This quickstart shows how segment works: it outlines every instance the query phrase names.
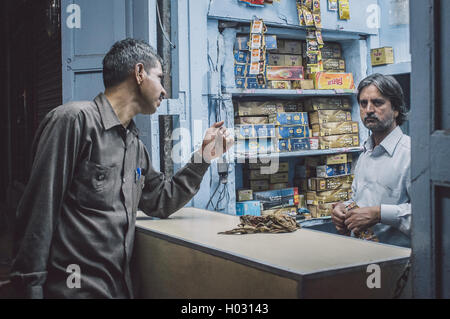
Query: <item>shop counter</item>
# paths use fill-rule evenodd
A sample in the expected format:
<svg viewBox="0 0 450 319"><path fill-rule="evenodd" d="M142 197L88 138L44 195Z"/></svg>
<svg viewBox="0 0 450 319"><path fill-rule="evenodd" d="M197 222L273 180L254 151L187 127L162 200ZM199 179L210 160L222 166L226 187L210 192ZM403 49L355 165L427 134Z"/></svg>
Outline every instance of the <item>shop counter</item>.
<svg viewBox="0 0 450 319"><path fill-rule="evenodd" d="M403 272L411 253L411 249L364 241L358 239L306 229L300 229L293 233L272 234L223 235L217 233L237 228L240 222L239 217L191 208L184 208L165 220L160 220L138 217L136 235L134 262L134 272L137 277L137 297L142 298L169 298L194 299L201 298L264 299L281 298L285 299L304 298L392 298L398 279ZM408 286L403 295L408 297L409 291ZM379 288L373 286L379 282Z"/></svg>

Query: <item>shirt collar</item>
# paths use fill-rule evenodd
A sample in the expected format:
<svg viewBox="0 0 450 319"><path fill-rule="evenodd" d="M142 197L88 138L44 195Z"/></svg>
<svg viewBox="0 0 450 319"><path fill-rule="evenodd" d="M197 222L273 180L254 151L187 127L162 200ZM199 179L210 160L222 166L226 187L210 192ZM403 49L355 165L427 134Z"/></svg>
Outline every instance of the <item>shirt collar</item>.
<svg viewBox="0 0 450 319"><path fill-rule="evenodd" d="M403 135L401 128L398 125L388 136L384 138L382 142L380 144L388 154L392 157L395 150L399 142ZM364 145L365 151L369 150L373 150L373 136L370 136L367 140Z"/></svg>
<svg viewBox="0 0 450 319"><path fill-rule="evenodd" d="M106 131L114 127L119 126L123 127L110 103L104 94L100 93L94 100L94 101L98 107L100 114L103 126ZM139 135L139 131L133 120L131 120L128 129L137 136Z"/></svg>

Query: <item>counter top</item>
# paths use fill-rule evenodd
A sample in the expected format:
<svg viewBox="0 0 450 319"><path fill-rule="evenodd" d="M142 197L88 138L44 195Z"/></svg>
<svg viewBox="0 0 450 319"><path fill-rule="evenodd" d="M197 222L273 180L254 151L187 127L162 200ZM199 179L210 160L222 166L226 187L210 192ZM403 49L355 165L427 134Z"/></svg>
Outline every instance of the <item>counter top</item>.
<svg viewBox="0 0 450 319"><path fill-rule="evenodd" d="M286 273L296 276L303 276L335 270L347 269L372 264L381 264L389 261L402 260L410 257L411 249L371 242L307 229L300 229L293 233L277 234L221 235L217 233L236 228L240 222L239 217L192 208L184 208L165 220L156 220L143 218L138 214L137 231L145 232L162 239L210 253L217 256L222 257L246 264L256 265L267 270Z"/></svg>

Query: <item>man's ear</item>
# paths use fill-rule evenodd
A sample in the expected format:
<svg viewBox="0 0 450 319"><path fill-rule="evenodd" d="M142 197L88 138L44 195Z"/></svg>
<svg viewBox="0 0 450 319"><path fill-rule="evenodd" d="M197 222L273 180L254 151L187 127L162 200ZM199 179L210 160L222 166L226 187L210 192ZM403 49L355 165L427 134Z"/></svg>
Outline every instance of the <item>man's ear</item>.
<svg viewBox="0 0 450 319"><path fill-rule="evenodd" d="M136 83L140 86L144 81L146 72L145 71L144 65L141 63L139 63L135 65L135 73Z"/></svg>

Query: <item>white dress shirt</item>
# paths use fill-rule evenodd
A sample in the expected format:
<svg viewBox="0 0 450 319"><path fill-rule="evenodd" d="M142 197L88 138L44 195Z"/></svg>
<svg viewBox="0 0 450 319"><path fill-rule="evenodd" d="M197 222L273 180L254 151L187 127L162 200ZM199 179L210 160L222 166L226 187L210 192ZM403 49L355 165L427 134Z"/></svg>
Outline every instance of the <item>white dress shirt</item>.
<svg viewBox="0 0 450 319"><path fill-rule="evenodd" d="M366 207L381 206L381 222L372 228L381 243L410 247L411 208L410 199L410 185L411 141L409 136L403 134L401 128L397 127L377 146L373 147L373 139L371 135L364 145L364 151L358 159L355 169L355 178L352 185L352 198L359 207Z"/></svg>

